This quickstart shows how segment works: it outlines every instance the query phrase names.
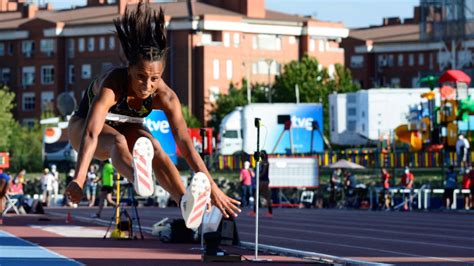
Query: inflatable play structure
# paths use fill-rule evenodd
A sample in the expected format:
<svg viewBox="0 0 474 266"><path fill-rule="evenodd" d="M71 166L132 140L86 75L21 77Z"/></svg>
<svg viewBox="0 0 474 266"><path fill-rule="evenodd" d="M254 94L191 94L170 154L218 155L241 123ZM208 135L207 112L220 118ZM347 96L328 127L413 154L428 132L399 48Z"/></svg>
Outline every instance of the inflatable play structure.
<svg viewBox="0 0 474 266"><path fill-rule="evenodd" d="M421 94L422 102L420 105L411 107L407 119L409 123L398 126L394 131L396 140L408 144L411 151L419 151L423 149L430 151L437 151L446 148L455 146L460 129L460 125L467 123L467 131L471 128L469 120L470 116L474 114L474 99L469 95L468 90L471 79L468 75L459 70L447 70L438 80L436 77L430 76L421 79L419 83L427 83L431 91ZM435 91L436 83L440 83L441 87Z"/></svg>

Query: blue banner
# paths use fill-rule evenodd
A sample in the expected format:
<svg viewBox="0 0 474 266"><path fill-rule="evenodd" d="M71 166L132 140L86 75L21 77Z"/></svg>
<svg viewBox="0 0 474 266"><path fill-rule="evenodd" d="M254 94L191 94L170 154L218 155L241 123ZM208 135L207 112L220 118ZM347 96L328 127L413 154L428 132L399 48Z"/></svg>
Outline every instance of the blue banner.
<svg viewBox="0 0 474 266"><path fill-rule="evenodd" d="M174 138L172 134L171 128L167 118L164 112L160 110L153 110L145 119L144 123L150 131L155 139L157 139L165 153L169 155L170 159L172 160L174 164L177 164L177 153L176 144Z"/></svg>

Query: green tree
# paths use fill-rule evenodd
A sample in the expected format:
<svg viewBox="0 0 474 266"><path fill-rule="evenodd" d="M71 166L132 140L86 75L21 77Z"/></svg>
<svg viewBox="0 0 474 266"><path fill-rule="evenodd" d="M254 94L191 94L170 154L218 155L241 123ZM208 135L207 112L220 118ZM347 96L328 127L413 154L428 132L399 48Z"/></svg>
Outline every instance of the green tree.
<svg viewBox="0 0 474 266"><path fill-rule="evenodd" d="M13 101L15 98L15 94L9 90L7 86L0 85L0 126L1 130L0 139L0 151L4 151L9 149L9 139L13 132L13 127L15 123L11 110L15 107Z"/></svg>
<svg viewBox="0 0 474 266"><path fill-rule="evenodd" d="M201 123L200 122L196 117L191 114L188 107L183 105L182 108L182 113L188 127L191 128L199 128L201 127Z"/></svg>
<svg viewBox="0 0 474 266"><path fill-rule="evenodd" d="M237 88L234 84L230 84L229 91L227 95L220 94L215 103L213 107L213 111L211 113L211 119L210 124L213 128L216 133L218 132L220 124L225 115L233 111L236 107L240 106L244 106L247 102L246 95L246 90ZM244 86L246 87L247 82L245 80Z"/></svg>
<svg viewBox="0 0 474 266"><path fill-rule="evenodd" d="M340 64L336 64L333 77L330 76L326 68L322 68L316 58L306 55L299 61L292 61L284 66L283 73L277 77L273 89L273 95L274 102L296 102L296 97L295 88L298 84L300 98L300 102L309 103L320 102L323 106L324 133L326 136L329 132L329 95L333 92L343 93L356 91L358 88L352 81L352 77L350 71Z"/></svg>
<svg viewBox="0 0 474 266"><path fill-rule="evenodd" d="M10 144L10 163L12 171L18 171L21 169L25 169L29 172L40 172L43 166L42 149L42 145L43 131L37 123L32 129L26 126L22 126L15 122L13 129L15 133L11 135L9 140Z"/></svg>

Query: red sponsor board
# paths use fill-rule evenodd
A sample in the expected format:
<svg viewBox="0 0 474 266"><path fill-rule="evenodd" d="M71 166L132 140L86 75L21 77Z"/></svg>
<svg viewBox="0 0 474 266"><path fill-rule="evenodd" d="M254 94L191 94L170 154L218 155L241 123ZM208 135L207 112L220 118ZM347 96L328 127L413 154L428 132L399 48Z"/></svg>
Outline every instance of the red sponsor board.
<svg viewBox="0 0 474 266"><path fill-rule="evenodd" d="M0 169L5 169L9 168L9 153L5 152L0 152Z"/></svg>
<svg viewBox="0 0 474 266"><path fill-rule="evenodd" d="M199 128L188 128L188 132L191 138L194 147L198 153L202 152L203 143L202 142L201 129ZM205 147L204 154L208 155L212 154L213 149L212 142L212 128L205 128L204 149ZM180 151L178 145L177 148L177 152L178 156L182 157L182 153Z"/></svg>

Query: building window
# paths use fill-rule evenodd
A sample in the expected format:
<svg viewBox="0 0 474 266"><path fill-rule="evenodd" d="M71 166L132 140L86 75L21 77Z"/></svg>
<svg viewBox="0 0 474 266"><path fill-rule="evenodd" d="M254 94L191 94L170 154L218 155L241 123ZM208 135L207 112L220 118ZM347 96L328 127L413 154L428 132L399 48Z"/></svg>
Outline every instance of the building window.
<svg viewBox="0 0 474 266"><path fill-rule="evenodd" d="M423 66L424 64L424 54L422 53L421 52L418 56L418 64L419 66Z"/></svg>
<svg viewBox="0 0 474 266"><path fill-rule="evenodd" d="M220 93L219 87L215 86L211 86L209 89L209 101L213 103L215 103L219 97Z"/></svg>
<svg viewBox="0 0 474 266"><path fill-rule="evenodd" d="M226 74L227 80L232 80L233 72L233 61L229 59L229 60L226 61Z"/></svg>
<svg viewBox="0 0 474 266"><path fill-rule="evenodd" d="M85 39L83 38L79 38L78 41L78 51L80 52L84 52L85 50Z"/></svg>
<svg viewBox="0 0 474 266"><path fill-rule="evenodd" d="M202 33L201 36L201 44L204 45L211 44L212 42L212 34L208 32L206 33Z"/></svg>
<svg viewBox="0 0 474 266"><path fill-rule="evenodd" d="M52 56L54 54L55 48L55 43L53 39L42 39L40 42L40 51L48 55L48 56Z"/></svg>
<svg viewBox="0 0 474 266"><path fill-rule="evenodd" d="M296 37L294 36L289 36L288 40L290 45L292 45L296 43Z"/></svg>
<svg viewBox="0 0 474 266"><path fill-rule="evenodd" d="M81 77L83 79L90 79L91 77L91 65L89 64L84 64L83 66L82 64Z"/></svg>
<svg viewBox="0 0 474 266"><path fill-rule="evenodd" d="M279 75L280 73L280 67L281 67L279 63L273 60L271 61L264 60L262 59L252 65L252 73L254 74L269 75L267 74L274 75Z"/></svg>
<svg viewBox="0 0 474 266"><path fill-rule="evenodd" d="M0 43L0 56L4 56L5 54L5 44L4 43Z"/></svg>
<svg viewBox="0 0 474 266"><path fill-rule="evenodd" d="M1 82L4 84L9 84L11 79L11 73L10 68L4 68L2 69L1 70L1 75L0 79L1 77Z"/></svg>
<svg viewBox="0 0 474 266"><path fill-rule="evenodd" d="M365 124L363 123L361 124L362 132L365 132Z"/></svg>
<svg viewBox="0 0 474 266"><path fill-rule="evenodd" d="M42 92L41 95L41 110L44 111L53 111L54 109L54 94L52 91L48 91L46 92Z"/></svg>
<svg viewBox="0 0 474 266"><path fill-rule="evenodd" d="M29 86L34 84L35 82L35 67L33 66L29 66L27 67L23 67L22 70L22 85L25 86Z"/></svg>
<svg viewBox="0 0 474 266"><path fill-rule="evenodd" d="M8 55L11 55L9 56L13 55L14 47L13 43L9 43L7 47L8 51Z"/></svg>
<svg viewBox="0 0 474 266"><path fill-rule="evenodd" d="M350 64L351 68L362 68L364 65L364 57L361 55L353 55L350 60L351 60Z"/></svg>
<svg viewBox="0 0 474 266"><path fill-rule="evenodd" d="M26 40L22 42L22 52L24 56L28 58L31 57L34 52L35 46L35 42L31 40Z"/></svg>
<svg viewBox="0 0 474 266"><path fill-rule="evenodd" d="M354 94L348 94L347 97L347 103L356 103L356 95Z"/></svg>
<svg viewBox="0 0 474 266"><path fill-rule="evenodd" d="M365 111L361 111L361 117L364 118L365 118Z"/></svg>
<svg viewBox="0 0 474 266"><path fill-rule="evenodd" d="M256 49L277 51L281 50L281 37L277 35L258 34L256 37L255 43Z"/></svg>
<svg viewBox="0 0 474 266"><path fill-rule="evenodd" d="M408 61L409 65L409 66L413 66L414 64L414 54L409 54L409 63Z"/></svg>
<svg viewBox="0 0 474 266"><path fill-rule="evenodd" d="M404 63L404 56L403 54L399 54L398 57L398 66L402 67Z"/></svg>
<svg viewBox="0 0 474 266"><path fill-rule="evenodd" d="M75 47L74 43L75 45L74 39L68 39L67 44L68 57L71 58L75 57L74 56Z"/></svg>
<svg viewBox="0 0 474 266"><path fill-rule="evenodd" d="M390 82L391 86L391 87L395 87L396 88L400 87L400 78L396 77L395 78L391 78Z"/></svg>
<svg viewBox="0 0 474 266"><path fill-rule="evenodd" d="M105 50L105 37L100 37L99 42L99 50L101 50L101 51Z"/></svg>
<svg viewBox="0 0 474 266"><path fill-rule="evenodd" d="M34 128L35 124L35 121L37 121L33 118L25 118L27 119L22 119L22 123L21 121L22 126L24 126L30 128Z"/></svg>
<svg viewBox="0 0 474 266"><path fill-rule="evenodd" d="M93 52L95 48L95 39L94 37L90 37L89 39L88 37L88 50L89 52Z"/></svg>
<svg viewBox="0 0 474 266"><path fill-rule="evenodd" d="M115 38L114 36L110 36L109 39L109 50L114 50L115 48Z"/></svg>
<svg viewBox="0 0 474 266"><path fill-rule="evenodd" d="M357 125L356 121L348 120L347 123L347 131L351 132L355 132L356 130L356 125Z"/></svg>
<svg viewBox="0 0 474 266"><path fill-rule="evenodd" d="M219 78L219 61L218 59L214 59L213 62L213 78L216 80L220 79Z"/></svg>
<svg viewBox="0 0 474 266"><path fill-rule="evenodd" d="M412 88L415 88L419 86L419 77L412 77Z"/></svg>
<svg viewBox="0 0 474 266"><path fill-rule="evenodd" d="M319 52L324 52L326 49L326 40L322 39L318 40L318 46Z"/></svg>
<svg viewBox="0 0 474 266"><path fill-rule="evenodd" d="M353 108L348 108L347 111L347 116L356 116L357 112L356 108L355 108L351 107Z"/></svg>
<svg viewBox="0 0 474 266"><path fill-rule="evenodd" d="M69 65L68 68L68 83L70 84L74 84L75 82L75 69L74 65Z"/></svg>
<svg viewBox="0 0 474 266"><path fill-rule="evenodd" d="M309 42L309 51L312 52L315 50L315 41L314 39L310 39Z"/></svg>
<svg viewBox="0 0 474 266"><path fill-rule="evenodd" d="M224 40L224 47L229 47L230 45L230 34L226 32L226 34L225 32L223 38Z"/></svg>
<svg viewBox="0 0 474 266"><path fill-rule="evenodd" d="M429 69L432 70L433 70L434 66L434 55L435 54L431 53L429 55Z"/></svg>
<svg viewBox="0 0 474 266"><path fill-rule="evenodd" d="M239 47L240 45L240 34L238 33L234 33L233 35L233 39L234 47Z"/></svg>
<svg viewBox="0 0 474 266"><path fill-rule="evenodd" d="M28 93L23 93L22 98L22 110L25 111L33 111L35 108L35 93L31 92L26 92Z"/></svg>
<svg viewBox="0 0 474 266"><path fill-rule="evenodd" d="M394 66L394 56L395 55L392 54L388 55L387 63L389 67L390 67Z"/></svg>
<svg viewBox="0 0 474 266"><path fill-rule="evenodd" d="M42 66L41 69L41 84L53 84L54 82L54 66L50 65L48 66Z"/></svg>

